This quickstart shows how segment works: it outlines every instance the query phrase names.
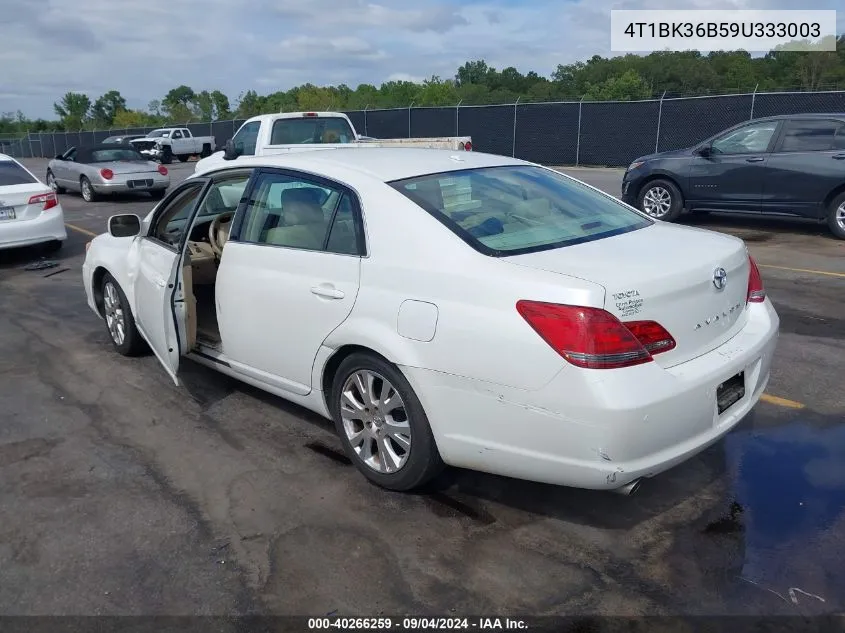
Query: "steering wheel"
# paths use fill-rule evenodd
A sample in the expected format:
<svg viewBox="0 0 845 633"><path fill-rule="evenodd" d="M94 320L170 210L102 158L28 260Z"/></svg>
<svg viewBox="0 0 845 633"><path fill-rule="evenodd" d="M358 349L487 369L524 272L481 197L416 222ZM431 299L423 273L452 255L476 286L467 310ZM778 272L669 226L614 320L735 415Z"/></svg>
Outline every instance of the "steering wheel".
<svg viewBox="0 0 845 633"><path fill-rule="evenodd" d="M222 251L225 244L228 239L234 212L226 212L218 215L211 223L209 227L209 239L210 245L213 251L218 258L222 256Z"/></svg>

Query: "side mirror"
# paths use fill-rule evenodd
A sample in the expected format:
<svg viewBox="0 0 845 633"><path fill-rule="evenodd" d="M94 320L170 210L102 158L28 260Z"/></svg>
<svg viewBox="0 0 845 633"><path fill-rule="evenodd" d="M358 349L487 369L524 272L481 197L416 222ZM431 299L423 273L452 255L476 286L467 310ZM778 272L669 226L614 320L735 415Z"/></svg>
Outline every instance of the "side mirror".
<svg viewBox="0 0 845 633"><path fill-rule="evenodd" d="M236 146L232 139L226 141L224 148L224 154L223 158L226 160L234 160L240 156L243 152L243 148Z"/></svg>
<svg viewBox="0 0 845 633"><path fill-rule="evenodd" d="M703 157L708 157L712 155L712 145L706 145L697 149L696 152L699 155Z"/></svg>
<svg viewBox="0 0 845 633"><path fill-rule="evenodd" d="M108 232L114 237L122 238L123 237L133 237L138 235L141 230L141 220L138 215L132 214L122 214L111 216L108 221Z"/></svg>
<svg viewBox="0 0 845 633"><path fill-rule="evenodd" d="M63 155L61 154L59 154L55 156L55 160L63 160Z"/></svg>

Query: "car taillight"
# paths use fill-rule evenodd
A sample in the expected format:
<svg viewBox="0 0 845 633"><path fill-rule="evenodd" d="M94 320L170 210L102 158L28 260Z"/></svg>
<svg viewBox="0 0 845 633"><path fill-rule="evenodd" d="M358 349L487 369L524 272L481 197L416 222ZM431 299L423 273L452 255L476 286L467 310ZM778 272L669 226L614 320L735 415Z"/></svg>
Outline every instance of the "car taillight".
<svg viewBox="0 0 845 633"><path fill-rule="evenodd" d="M653 355L669 351L676 347L676 342L669 332L661 325L654 321L634 321L630 322L623 322L623 325L636 337L649 353Z"/></svg>
<svg viewBox="0 0 845 633"><path fill-rule="evenodd" d="M58 206L58 201L56 193L46 193L33 196L28 200L28 204L32 205L43 204L42 210L45 211Z"/></svg>
<svg viewBox="0 0 845 633"><path fill-rule="evenodd" d="M464 144L463 149L466 151L472 151L473 147L472 143L469 141Z"/></svg>
<svg viewBox="0 0 845 633"><path fill-rule="evenodd" d="M753 258L749 255L749 274L747 296L747 302L758 303L764 302L766 298L766 294L761 276L758 268Z"/></svg>
<svg viewBox="0 0 845 633"><path fill-rule="evenodd" d="M652 354L667 351L675 347L675 341L663 327L653 321L643 321L624 324L607 311L597 308L556 304L522 300L516 304L517 311L539 335L568 362L578 367L594 369L609 369L633 366L653 361Z"/></svg>
<svg viewBox="0 0 845 633"><path fill-rule="evenodd" d="M305 112L301 115L304 117L316 117L319 115L315 112Z"/></svg>
<svg viewBox="0 0 845 633"><path fill-rule="evenodd" d="M163 165L159 164L157 170L158 168L158 172L162 175L165 176L169 173L168 172L167 168Z"/></svg>
<svg viewBox="0 0 845 633"><path fill-rule="evenodd" d="M107 180L111 180L112 179L114 175L113 171L107 168L103 168L99 172L103 179Z"/></svg>

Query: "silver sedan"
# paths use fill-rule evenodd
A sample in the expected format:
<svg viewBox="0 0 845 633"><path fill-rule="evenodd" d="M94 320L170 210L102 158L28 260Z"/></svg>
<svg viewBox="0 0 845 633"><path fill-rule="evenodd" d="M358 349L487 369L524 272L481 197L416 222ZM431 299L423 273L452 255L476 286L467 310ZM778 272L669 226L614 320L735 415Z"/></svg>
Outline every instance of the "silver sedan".
<svg viewBox="0 0 845 633"><path fill-rule="evenodd" d="M83 147L73 147L49 162L45 181L55 192L60 193L66 190L79 191L87 202L92 202L102 195L118 193L141 192L149 193L154 199L162 199L170 183L170 176L166 167L143 157L138 151L130 147L111 144Z"/></svg>

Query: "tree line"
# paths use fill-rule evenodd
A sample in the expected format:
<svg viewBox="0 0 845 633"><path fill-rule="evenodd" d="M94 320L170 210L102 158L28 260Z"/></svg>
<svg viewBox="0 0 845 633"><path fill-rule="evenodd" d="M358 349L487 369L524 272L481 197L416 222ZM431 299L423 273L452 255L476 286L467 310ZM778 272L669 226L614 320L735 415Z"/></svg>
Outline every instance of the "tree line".
<svg viewBox="0 0 845 633"><path fill-rule="evenodd" d="M310 83L262 96L252 89L239 94L234 104L219 90L196 92L185 84L172 89L160 100L152 100L145 110L128 108L125 98L114 89L93 100L86 94L69 92L53 105L57 120L30 119L22 112L0 114L0 134L46 131L70 131L158 126L170 123L204 122L248 117L267 112L325 110L357 110L417 106L444 106L575 100L634 100L658 97L792 89L809 90L845 88L845 35L840 35L835 52L814 52L774 51L756 59L746 52L656 52L643 56L631 54L608 58L596 55L588 60L558 66L549 78L532 71L524 74L512 66L498 71L483 60L465 62L451 79L434 76L421 82L389 81L380 85L362 84L353 89L346 85L320 87Z"/></svg>

